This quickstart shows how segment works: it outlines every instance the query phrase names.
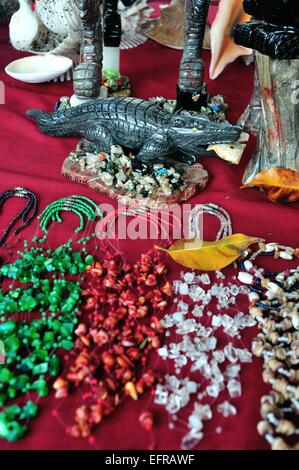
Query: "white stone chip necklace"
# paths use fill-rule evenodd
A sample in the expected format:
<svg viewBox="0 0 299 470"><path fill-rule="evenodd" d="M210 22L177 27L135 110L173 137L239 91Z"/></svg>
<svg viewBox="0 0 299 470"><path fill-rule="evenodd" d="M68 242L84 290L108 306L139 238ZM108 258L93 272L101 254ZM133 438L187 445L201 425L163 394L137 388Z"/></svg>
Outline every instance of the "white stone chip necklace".
<svg viewBox="0 0 299 470"><path fill-rule="evenodd" d="M204 421L212 418L215 413L219 413L225 418L236 415L238 410L230 401L242 395L242 388L240 379L241 365L252 361L252 354L241 342L243 330L256 325L255 320L249 315L242 313L237 307L237 298L243 294L248 295L249 291L246 286L240 286L230 282L225 286L220 280L212 285L208 274L196 276L194 272L182 272L180 280L175 281L174 303L177 307L173 313L165 315L161 322L166 331L167 344L159 349L158 353L163 360L167 361L168 366L174 368L174 373L166 375L164 383L159 384L156 388L154 399L154 403L164 406L169 415L170 421L170 429L176 427L176 422L182 422L179 416L180 411L186 411L188 406L193 402L193 409L189 416L185 425L188 431L184 436L181 443L181 449L190 450L197 446L204 437ZM209 310L209 304L214 304L219 313L212 316ZM229 400L222 398L228 394L223 392L228 392ZM175 338L175 342L171 339L170 335ZM215 431L220 432L219 426Z"/></svg>
<svg viewBox="0 0 299 470"><path fill-rule="evenodd" d="M240 295L250 293L248 288L235 283L235 277L224 285L225 274L217 270L213 285L209 274L205 273L198 275L193 271L181 272L180 279L173 281L175 312L165 315L161 322L166 331L167 344L158 350L160 356L174 372L167 374L164 382L157 385L153 403L164 406L169 415L169 429L177 428L177 423L183 423L187 432L182 439L181 449L190 450L197 446L204 437L204 422L213 418L217 412L224 418L237 415L237 409L230 401L242 395L240 375L242 365L252 361L252 354L242 343L242 331L257 324L253 318L238 309L237 300ZM189 213L189 236L201 239L200 218L205 213L216 216L221 224L216 240L233 234L230 216L223 208L211 203L197 206ZM187 420L183 421L179 414L183 410L184 414L189 413ZM209 308L210 304L217 313L213 315ZM222 431L219 426L215 430L216 434ZM193 405L192 412L188 411L191 404Z"/></svg>

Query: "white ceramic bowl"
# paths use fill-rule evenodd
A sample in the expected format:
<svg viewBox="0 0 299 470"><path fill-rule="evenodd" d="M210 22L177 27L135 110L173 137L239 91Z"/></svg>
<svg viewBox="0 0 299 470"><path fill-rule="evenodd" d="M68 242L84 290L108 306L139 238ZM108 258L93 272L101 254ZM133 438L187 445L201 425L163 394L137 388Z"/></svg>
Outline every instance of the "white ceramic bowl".
<svg viewBox="0 0 299 470"><path fill-rule="evenodd" d="M73 65L73 61L69 58L62 56L48 54L46 55L36 55L23 58L12 62L5 68L5 72L10 76L17 80L19 80L28 83L43 83L54 79L67 72Z"/></svg>

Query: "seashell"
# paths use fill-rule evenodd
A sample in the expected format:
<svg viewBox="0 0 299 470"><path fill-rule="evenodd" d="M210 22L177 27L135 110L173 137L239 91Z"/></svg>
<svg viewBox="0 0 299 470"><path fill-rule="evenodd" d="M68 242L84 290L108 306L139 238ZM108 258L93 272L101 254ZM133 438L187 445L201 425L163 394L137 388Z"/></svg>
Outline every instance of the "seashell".
<svg viewBox="0 0 299 470"><path fill-rule="evenodd" d="M255 292L251 292L248 294L248 298L250 302L254 301L255 300L259 300L259 295Z"/></svg>
<svg viewBox="0 0 299 470"><path fill-rule="evenodd" d="M171 48L180 50L183 49L184 39L184 0L172 0L168 6L161 6L161 13L160 17L147 21L141 25L142 30L145 35L158 43ZM203 47L206 49L210 49L210 28L207 23L206 28L204 43Z"/></svg>
<svg viewBox="0 0 299 470"><path fill-rule="evenodd" d="M250 271L253 267L253 265L251 261L247 260L244 262L244 266L246 270L246 271Z"/></svg>
<svg viewBox="0 0 299 470"><path fill-rule="evenodd" d="M293 327L297 330L299 330L299 314L298 312L294 312L292 316L292 321Z"/></svg>
<svg viewBox="0 0 299 470"><path fill-rule="evenodd" d="M278 292L280 289L279 285L273 282L269 282L267 285L267 289L274 293Z"/></svg>
<svg viewBox="0 0 299 470"><path fill-rule="evenodd" d="M43 83L54 79L65 73L72 68L73 64L72 60L66 57L48 54L44 56L29 56L12 62L5 68L5 72L10 76L18 80L28 83Z"/></svg>
<svg viewBox="0 0 299 470"><path fill-rule="evenodd" d="M32 0L19 0L20 8L11 18L10 29L10 40L13 46L19 50L24 50L33 53L53 53L59 55L64 55L72 58L74 62L78 63L79 57L78 52L81 40L81 21L76 6L75 0L35 0L35 12L32 11ZM125 7L121 10L122 20L122 30L123 36L121 45L121 49L126 49L138 46L146 41L146 38L140 29L139 24L142 20L146 20L153 10L147 4L145 0L140 0L137 4ZM119 54L118 47L116 51L108 50L104 50L104 63L108 63L111 53Z"/></svg>
<svg viewBox="0 0 299 470"><path fill-rule="evenodd" d="M123 50L130 49L138 46L142 44L148 40L147 35L146 37L139 26L149 20L150 17L154 10L147 2L147 0L140 0L128 6L124 6L122 2L119 2L119 11L121 15L122 36L120 48Z"/></svg>
<svg viewBox="0 0 299 470"><path fill-rule="evenodd" d="M268 243L267 245L266 243L265 252L270 252L274 251L277 248L277 244L275 243Z"/></svg>
<svg viewBox="0 0 299 470"><path fill-rule="evenodd" d="M238 276L239 281L245 284L252 284L253 280L253 276L250 274L246 272L240 272L239 271Z"/></svg>
<svg viewBox="0 0 299 470"><path fill-rule="evenodd" d="M217 15L212 25L210 34L211 38L211 51L210 78L215 79L222 73L225 67L241 56L248 56L253 54L252 49L237 45L231 37L231 32L236 24L246 22L251 18L243 11L243 0L220 0Z"/></svg>
<svg viewBox="0 0 299 470"><path fill-rule="evenodd" d="M286 252L282 251L281 253L280 251L279 257L286 260L292 260L293 258L294 257L290 254Z"/></svg>

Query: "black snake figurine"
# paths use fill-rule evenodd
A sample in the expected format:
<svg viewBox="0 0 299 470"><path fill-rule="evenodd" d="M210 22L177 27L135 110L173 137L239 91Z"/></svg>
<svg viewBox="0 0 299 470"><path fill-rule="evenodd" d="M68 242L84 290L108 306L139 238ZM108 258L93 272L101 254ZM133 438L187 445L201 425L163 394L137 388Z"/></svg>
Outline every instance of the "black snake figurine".
<svg viewBox="0 0 299 470"><path fill-rule="evenodd" d="M253 16L253 19L247 23L237 25L234 30L234 36L236 43L253 49L269 57L274 60L291 59L299 59L299 4L298 0L244 0L244 8L246 12Z"/></svg>

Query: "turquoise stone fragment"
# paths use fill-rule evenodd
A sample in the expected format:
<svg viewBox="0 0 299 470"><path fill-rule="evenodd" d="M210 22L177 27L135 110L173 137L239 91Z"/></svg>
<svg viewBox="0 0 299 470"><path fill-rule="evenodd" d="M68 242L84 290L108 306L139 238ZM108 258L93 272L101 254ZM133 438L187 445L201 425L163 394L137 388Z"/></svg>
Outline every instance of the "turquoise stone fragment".
<svg viewBox="0 0 299 470"><path fill-rule="evenodd" d="M20 300L20 307L22 311L31 311L35 309L37 305L37 303L36 299L30 296L23 296Z"/></svg>
<svg viewBox="0 0 299 470"><path fill-rule="evenodd" d="M13 399L15 398L17 394L17 390L14 387L10 386L7 391L7 392L9 399Z"/></svg>
<svg viewBox="0 0 299 470"><path fill-rule="evenodd" d="M71 336L73 332L73 324L71 323L64 323L61 328L60 330L60 334L65 337L67 337L67 338Z"/></svg>
<svg viewBox="0 0 299 470"><path fill-rule="evenodd" d="M61 370L61 360L55 352L55 348L61 348L66 351L72 350L74 346L73 335L75 326L79 321L76 315L81 299L81 288L82 275L76 282L77 276L69 282L67 275L71 274L75 275L86 271L86 266L93 264L93 256L88 255L86 249L72 253L72 241L54 250L46 249L38 245L39 240L35 240L36 246L29 248L29 243L24 244L25 248L23 252L18 252L19 258L12 263L0 267L0 275L19 281L18 284L26 282L31 284L15 288L12 282L6 291L0 290L0 340L4 343L6 358L6 364L0 367L0 406L2 407L0 415L0 437L12 442L22 437L28 425L29 420L38 414L38 406L29 401L23 406L14 405L7 407L8 401L22 396L33 390L39 397L45 397L50 393L47 384L49 377L57 377ZM8 316L13 313L17 314L13 319ZM22 312L28 312L25 316Z"/></svg>
<svg viewBox="0 0 299 470"><path fill-rule="evenodd" d="M0 419L0 438L4 430L4 437L10 442L14 442L20 439L24 435L26 428L16 421L7 422L6 420L1 422L1 416Z"/></svg>
<svg viewBox="0 0 299 470"><path fill-rule="evenodd" d="M52 331L48 331L46 332L45 333L43 339L44 343L49 343L51 346L54 341L54 333Z"/></svg>
<svg viewBox="0 0 299 470"><path fill-rule="evenodd" d="M5 411L5 415L8 420L10 421L15 419L20 414L21 410L20 406L16 405L12 405L7 407L6 407Z"/></svg>
<svg viewBox="0 0 299 470"><path fill-rule="evenodd" d="M34 403L32 401L28 401L24 407L23 407L21 412L20 415L20 419L30 419L36 416L38 412L38 406Z"/></svg>
<svg viewBox="0 0 299 470"><path fill-rule="evenodd" d="M13 279L17 279L18 270L16 266L11 265L8 269L7 272L7 276Z"/></svg>
<svg viewBox="0 0 299 470"><path fill-rule="evenodd" d="M16 328L16 323L12 320L11 319L6 322L1 324L0 325L0 335L4 335L5 336L10 334L14 332Z"/></svg>
<svg viewBox="0 0 299 470"><path fill-rule="evenodd" d="M48 359L49 355L48 351L47 351L43 349L38 349L34 351L34 356L38 359L42 361L44 361Z"/></svg>
<svg viewBox="0 0 299 470"><path fill-rule="evenodd" d="M16 289L9 292L10 297L11 297L15 299L19 298L21 294L21 289Z"/></svg>
<svg viewBox="0 0 299 470"><path fill-rule="evenodd" d="M36 380L32 385L31 388L36 391L36 392L39 396L44 397L48 395L49 393L49 391L46 383L44 379L38 379L40 380Z"/></svg>
<svg viewBox="0 0 299 470"><path fill-rule="evenodd" d="M94 259L92 255L87 255L85 259L85 263L88 265L91 265L93 263Z"/></svg>
<svg viewBox="0 0 299 470"><path fill-rule="evenodd" d="M16 389L19 390L24 391L24 389L29 382L29 378L28 376L24 374L21 374L16 377L15 384L14 384Z"/></svg>
<svg viewBox="0 0 299 470"><path fill-rule="evenodd" d="M53 258L49 258L44 264L45 267L48 272L54 271L55 270L55 266L53 264Z"/></svg>
<svg viewBox="0 0 299 470"><path fill-rule="evenodd" d="M78 273L77 267L74 265L71 266L69 271L71 275L74 275Z"/></svg>
<svg viewBox="0 0 299 470"><path fill-rule="evenodd" d="M74 252L72 255L73 261L77 263L81 262L82 261L81 254L80 252Z"/></svg>
<svg viewBox="0 0 299 470"><path fill-rule="evenodd" d="M68 351L70 351L74 346L74 342L69 340L64 340L60 342L60 347Z"/></svg>
<svg viewBox="0 0 299 470"><path fill-rule="evenodd" d="M20 342L18 338L15 334L9 336L4 339L5 350L6 354L11 354L17 352L19 348L20 344Z"/></svg>
<svg viewBox="0 0 299 470"><path fill-rule="evenodd" d="M52 356L50 360L49 367L49 371L52 377L53 375L54 377L58 375L60 371L60 360L58 356Z"/></svg>
<svg viewBox="0 0 299 470"><path fill-rule="evenodd" d="M35 366L34 366L32 371L34 375L43 374L47 372L48 370L48 363L44 362L45 363L41 363Z"/></svg>
<svg viewBox="0 0 299 470"><path fill-rule="evenodd" d="M7 368L6 367L2 367L1 369L0 367L0 382L9 382L13 376L12 372Z"/></svg>

